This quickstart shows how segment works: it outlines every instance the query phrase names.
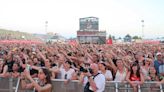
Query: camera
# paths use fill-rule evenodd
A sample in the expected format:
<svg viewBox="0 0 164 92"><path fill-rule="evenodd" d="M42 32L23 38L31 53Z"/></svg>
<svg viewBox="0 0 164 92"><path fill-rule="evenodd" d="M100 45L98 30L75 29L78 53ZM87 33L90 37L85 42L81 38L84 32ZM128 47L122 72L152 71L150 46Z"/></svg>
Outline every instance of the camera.
<svg viewBox="0 0 164 92"><path fill-rule="evenodd" d="M98 52L101 52L103 50L99 49Z"/></svg>
<svg viewBox="0 0 164 92"><path fill-rule="evenodd" d="M90 68L86 69L82 69L84 70L82 72L86 73L90 72L89 73L93 74L93 70Z"/></svg>
<svg viewBox="0 0 164 92"><path fill-rule="evenodd" d="M91 74L93 74L93 70L90 68L88 69Z"/></svg>
<svg viewBox="0 0 164 92"><path fill-rule="evenodd" d="M66 54L69 56L73 56L71 55L74 53L70 52Z"/></svg>
<svg viewBox="0 0 164 92"><path fill-rule="evenodd" d="M89 71L87 69L83 69L82 72L87 73Z"/></svg>

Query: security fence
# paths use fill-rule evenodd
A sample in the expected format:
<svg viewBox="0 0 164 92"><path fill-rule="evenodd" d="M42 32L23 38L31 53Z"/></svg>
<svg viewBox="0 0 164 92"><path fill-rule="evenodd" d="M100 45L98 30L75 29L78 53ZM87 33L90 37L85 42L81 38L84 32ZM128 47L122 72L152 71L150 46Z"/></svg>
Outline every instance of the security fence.
<svg viewBox="0 0 164 92"><path fill-rule="evenodd" d="M19 85L18 86L18 81L20 81L20 79L6 78L0 78L0 92L13 92L17 89Z"/></svg>
<svg viewBox="0 0 164 92"><path fill-rule="evenodd" d="M80 81L70 81L70 82L66 84L65 80L54 79L53 81L52 79L53 87L53 92L83 92L83 85L78 82ZM7 78L0 78L0 92L32 92L36 91L34 89L30 90L25 90L21 89L20 80L21 79ZM118 82L114 81L109 81L107 82L106 83L105 92L133 92L133 88L131 88L131 86L126 82L122 82L124 83L117 81ZM156 86L157 82L145 82L143 85L139 86L138 87L138 92L163 92L164 88L164 84L160 85L161 86Z"/></svg>

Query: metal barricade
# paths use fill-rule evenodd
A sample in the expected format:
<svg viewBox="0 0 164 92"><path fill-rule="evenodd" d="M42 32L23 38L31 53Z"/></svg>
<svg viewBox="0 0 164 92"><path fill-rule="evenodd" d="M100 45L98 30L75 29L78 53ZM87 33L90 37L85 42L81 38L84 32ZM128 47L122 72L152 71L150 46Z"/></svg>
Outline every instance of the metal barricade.
<svg viewBox="0 0 164 92"><path fill-rule="evenodd" d="M108 81L110 82L106 82L106 87L105 92L133 92L133 88L130 86L128 82L124 82L124 83L117 81ZM138 86L138 92L163 92L164 88L164 84L163 84L159 86L155 85L158 83L156 82L146 82L143 84ZM112 90L108 88L109 86L107 85L112 85L112 89ZM113 89L114 87L115 89L114 91Z"/></svg>
<svg viewBox="0 0 164 92"><path fill-rule="evenodd" d="M140 88L142 92L146 92L144 91L149 92L162 92L162 85L158 86L156 86L156 82L146 82L140 87L142 88Z"/></svg>
<svg viewBox="0 0 164 92"><path fill-rule="evenodd" d="M1 76L0 81L0 92L14 92L15 89L16 91L16 86L18 82L18 79L16 78L2 78Z"/></svg>
<svg viewBox="0 0 164 92"><path fill-rule="evenodd" d="M52 81L53 85L53 92L83 92L83 88L82 84L79 83L79 81L71 81L67 83L66 82L65 80L60 80L56 79Z"/></svg>
<svg viewBox="0 0 164 92"><path fill-rule="evenodd" d="M112 81L108 81L107 83L106 81L106 85L105 92L133 92L133 90L128 83L128 82ZM107 85L111 85L109 86ZM110 89L112 88L112 90ZM109 89L109 87L110 87L110 88ZM112 87L111 86L112 85Z"/></svg>
<svg viewBox="0 0 164 92"><path fill-rule="evenodd" d="M19 79L18 84L16 87L16 88L15 92L35 92L35 90L33 89L22 89L21 86L21 79ZM28 81L29 83L31 82L29 81Z"/></svg>
<svg viewBox="0 0 164 92"><path fill-rule="evenodd" d="M83 92L83 86L79 84L79 81L72 81L67 84L64 84L64 80L55 80L57 79L53 80L53 88L54 88L53 92ZM124 82L124 83L117 81L108 81L110 82L106 82L105 92L133 92L133 88L130 86L128 82ZM156 86L154 86L158 83L156 82L146 82L142 85L139 85L138 88L138 92L163 92L164 88L163 89L164 85L160 85L160 87ZM150 91L148 90L151 89Z"/></svg>
<svg viewBox="0 0 164 92"><path fill-rule="evenodd" d="M82 84L79 83L79 81L71 81L67 83L66 84L65 80L55 79L53 81L52 79L53 88L53 92L83 92L83 88L84 88ZM13 91L18 92L34 92L34 90L25 90L21 89L21 86L20 79L6 78L0 78L0 92L15 92ZM127 83L129 82L124 82L124 83L117 81L110 81L106 82L105 92L133 92L133 88ZM163 84L159 86L154 86L158 83L156 82L146 82L142 85L138 86L138 92L163 92L164 88L164 84Z"/></svg>

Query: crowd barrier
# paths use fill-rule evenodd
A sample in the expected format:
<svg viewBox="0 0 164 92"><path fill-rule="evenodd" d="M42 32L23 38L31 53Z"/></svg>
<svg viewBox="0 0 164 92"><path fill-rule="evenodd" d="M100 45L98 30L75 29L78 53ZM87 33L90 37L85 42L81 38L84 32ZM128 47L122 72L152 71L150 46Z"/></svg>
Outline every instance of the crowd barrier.
<svg viewBox="0 0 164 92"><path fill-rule="evenodd" d="M54 79L53 81L52 79L53 87L53 92L83 92L83 85L78 82L80 81L72 81L66 84L65 81L65 80ZM25 90L21 89L20 80L21 79L7 78L0 78L0 92L35 92L35 90L34 89L30 90ZM118 81L117 82L115 81L110 81L106 82L105 92L133 92L133 88L131 88L131 86L126 82L123 83ZM163 89L164 91L164 84L159 85L161 86L156 86L157 82L145 82L143 85L139 86L138 87L138 92L164 92Z"/></svg>
<svg viewBox="0 0 164 92"><path fill-rule="evenodd" d="M18 88L20 79L10 78L0 78L0 92L12 92L16 91L17 92L16 89Z"/></svg>

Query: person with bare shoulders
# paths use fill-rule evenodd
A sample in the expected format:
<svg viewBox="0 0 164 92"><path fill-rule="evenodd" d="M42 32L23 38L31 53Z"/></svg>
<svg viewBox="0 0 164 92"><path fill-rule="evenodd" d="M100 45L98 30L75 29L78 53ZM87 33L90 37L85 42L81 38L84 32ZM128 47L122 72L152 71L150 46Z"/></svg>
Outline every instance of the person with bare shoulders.
<svg viewBox="0 0 164 92"><path fill-rule="evenodd" d="M127 73L126 78L127 82L133 87L133 92L137 92L138 90L138 85L140 85L144 83L144 78L142 72L140 70L139 63L138 65L135 61L135 63L133 63L129 72Z"/></svg>
<svg viewBox="0 0 164 92"><path fill-rule="evenodd" d="M35 88L35 92L52 92L52 86L51 77L48 69L44 68L40 68L42 69L39 69L38 78L38 83L31 77L29 72L27 71L29 70L25 70L24 72L24 76L26 76L21 78L21 83L22 89L30 89ZM29 80L31 83L26 83L25 79Z"/></svg>

